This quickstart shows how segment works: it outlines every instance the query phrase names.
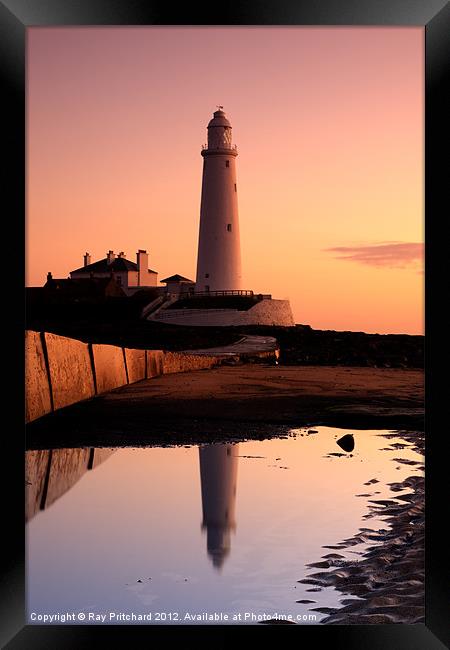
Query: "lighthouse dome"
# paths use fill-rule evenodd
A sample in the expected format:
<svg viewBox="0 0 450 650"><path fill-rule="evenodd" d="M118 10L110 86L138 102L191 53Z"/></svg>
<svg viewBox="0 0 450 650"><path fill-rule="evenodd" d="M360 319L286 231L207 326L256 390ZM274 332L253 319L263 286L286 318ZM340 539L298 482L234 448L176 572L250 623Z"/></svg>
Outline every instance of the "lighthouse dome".
<svg viewBox="0 0 450 650"><path fill-rule="evenodd" d="M213 113L213 119L211 119L208 125L208 128L213 127L230 127L231 129L231 124L225 115L224 111L221 108Z"/></svg>

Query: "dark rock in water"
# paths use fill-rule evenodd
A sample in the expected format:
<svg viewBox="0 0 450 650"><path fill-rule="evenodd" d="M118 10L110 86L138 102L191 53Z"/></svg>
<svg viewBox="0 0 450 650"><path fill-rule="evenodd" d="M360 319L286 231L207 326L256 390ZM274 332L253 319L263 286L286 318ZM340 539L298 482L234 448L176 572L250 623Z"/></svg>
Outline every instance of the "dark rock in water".
<svg viewBox="0 0 450 650"><path fill-rule="evenodd" d="M317 611L321 613L328 614L333 614L337 612L337 610L336 608L324 607L318 607L316 608L311 608L311 611Z"/></svg>
<svg viewBox="0 0 450 650"><path fill-rule="evenodd" d="M342 437L336 441L337 443L344 451L349 452L353 451L355 444L353 434L347 434Z"/></svg>
<svg viewBox="0 0 450 650"><path fill-rule="evenodd" d="M330 561L326 560L318 562L317 562L305 565L312 568L329 568L331 564L330 565Z"/></svg>
<svg viewBox="0 0 450 650"><path fill-rule="evenodd" d="M317 602L317 601L305 599L301 599L301 600L296 601L297 603L304 604L312 604Z"/></svg>

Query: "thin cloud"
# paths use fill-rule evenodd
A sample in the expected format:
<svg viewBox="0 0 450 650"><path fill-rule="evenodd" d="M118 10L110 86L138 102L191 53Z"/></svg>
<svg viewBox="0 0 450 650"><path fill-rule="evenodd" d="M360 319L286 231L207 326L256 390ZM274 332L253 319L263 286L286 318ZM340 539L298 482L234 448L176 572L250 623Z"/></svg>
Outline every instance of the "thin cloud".
<svg viewBox="0 0 450 650"><path fill-rule="evenodd" d="M336 254L336 259L355 262L377 267L403 268L416 267L423 263L424 247L423 243L399 242L383 242L378 244L351 246L342 246L324 249L327 252Z"/></svg>

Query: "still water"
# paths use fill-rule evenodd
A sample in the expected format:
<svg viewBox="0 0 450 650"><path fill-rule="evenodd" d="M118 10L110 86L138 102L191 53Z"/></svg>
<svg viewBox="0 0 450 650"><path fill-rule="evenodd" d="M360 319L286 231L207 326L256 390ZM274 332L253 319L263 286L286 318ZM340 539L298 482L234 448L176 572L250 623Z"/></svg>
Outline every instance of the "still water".
<svg viewBox="0 0 450 650"><path fill-rule="evenodd" d="M405 439L384 437L387 431L354 431L319 426L315 430L293 429L283 438L201 446L105 449L62 449L26 452L27 505L27 606L29 623L43 623L37 616L71 614L75 617L46 619L47 622L127 624L254 623L274 615L292 616L296 622L317 624L326 616L313 610L317 607L338 607L344 596L332 587L311 591L311 585L298 582L314 570L306 566L332 551L323 546L333 545L355 534L359 528L387 529L388 524L381 518L365 519L371 500L402 497L407 491L392 493L388 485L423 471L423 459ZM336 442L345 432L354 434L355 448L351 454L343 452ZM368 547L362 544L338 551L347 559L353 559Z"/></svg>

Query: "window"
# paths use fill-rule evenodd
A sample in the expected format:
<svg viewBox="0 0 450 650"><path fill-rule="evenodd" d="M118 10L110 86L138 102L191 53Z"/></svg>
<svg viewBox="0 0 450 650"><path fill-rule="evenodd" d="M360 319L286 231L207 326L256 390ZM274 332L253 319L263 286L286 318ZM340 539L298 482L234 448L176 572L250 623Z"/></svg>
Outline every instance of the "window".
<svg viewBox="0 0 450 650"><path fill-rule="evenodd" d="M227 231L230 232L232 231L232 224L230 223L228 224L227 225Z"/></svg>
<svg viewBox="0 0 450 650"><path fill-rule="evenodd" d="M209 285L205 285L205 291L208 292L209 292L210 288Z"/></svg>
<svg viewBox="0 0 450 650"><path fill-rule="evenodd" d="M205 278L209 278L209 273L206 273L205 276Z"/></svg>
<svg viewBox="0 0 450 650"><path fill-rule="evenodd" d="M118 275L116 277L116 282L120 287L122 284L122 277Z"/></svg>
<svg viewBox="0 0 450 650"><path fill-rule="evenodd" d="M237 185L235 182L234 187L235 192L237 192Z"/></svg>
<svg viewBox="0 0 450 650"><path fill-rule="evenodd" d="M228 166L229 168L229 160L226 160L225 164L227 168Z"/></svg>

